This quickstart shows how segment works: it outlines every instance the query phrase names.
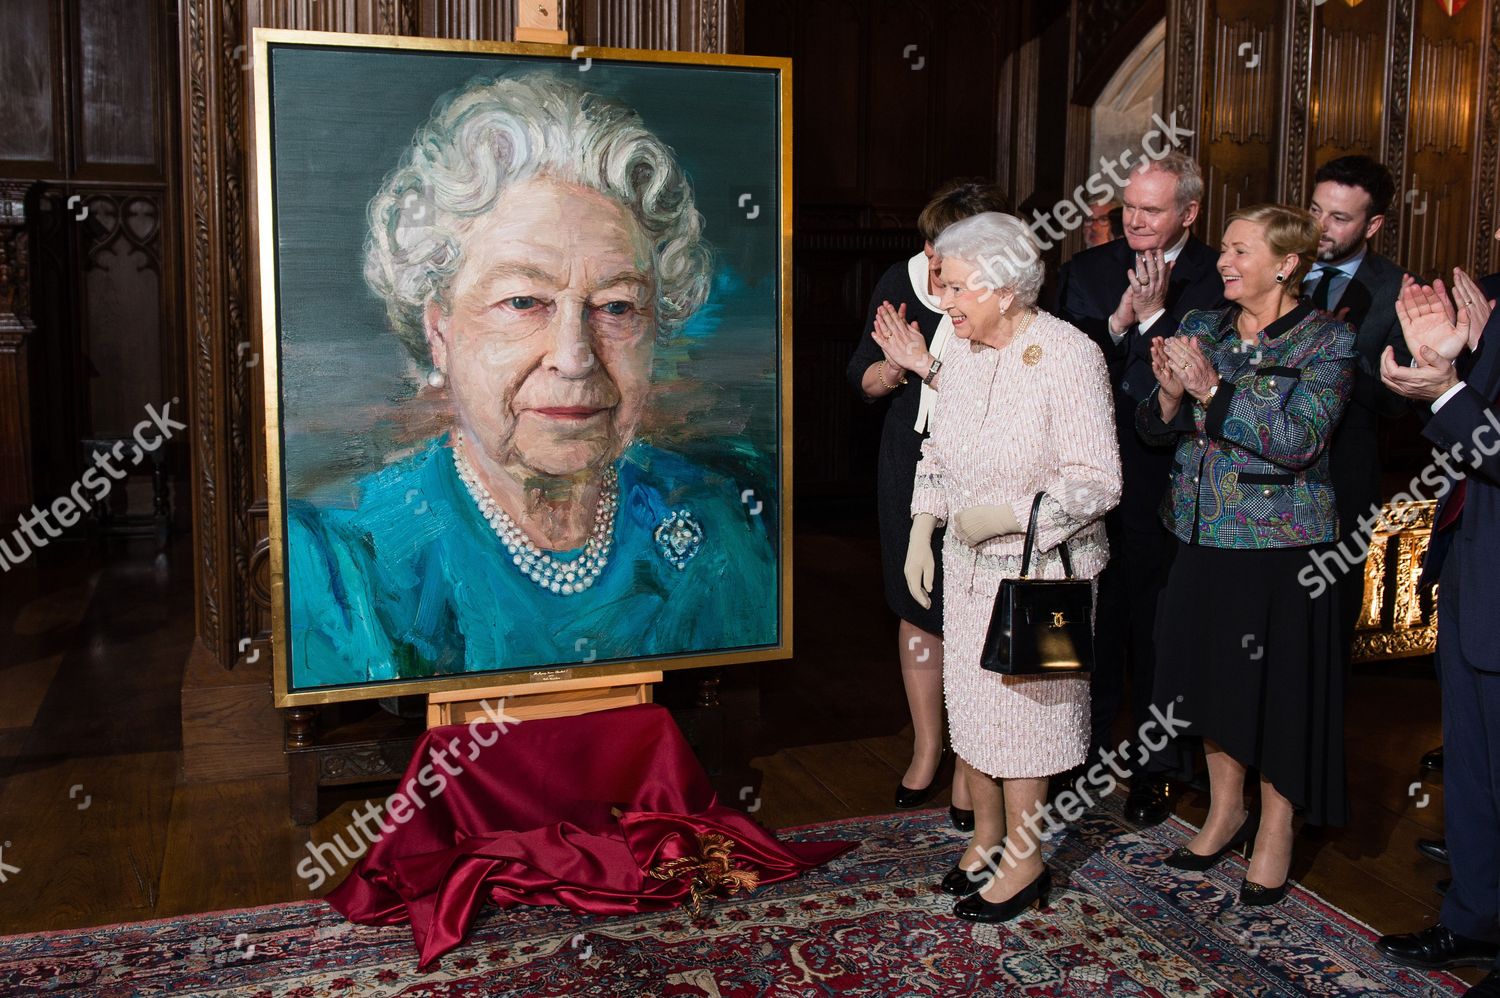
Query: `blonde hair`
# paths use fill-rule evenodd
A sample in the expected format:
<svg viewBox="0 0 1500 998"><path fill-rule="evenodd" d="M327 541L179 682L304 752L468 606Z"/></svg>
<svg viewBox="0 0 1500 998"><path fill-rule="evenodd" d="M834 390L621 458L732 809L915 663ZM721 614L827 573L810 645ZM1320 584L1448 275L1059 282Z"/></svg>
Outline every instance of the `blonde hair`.
<svg viewBox="0 0 1500 998"><path fill-rule="evenodd" d="M1298 264L1292 273L1286 275L1285 285L1295 293L1305 275L1314 263L1321 232L1319 224L1312 214L1304 209L1276 204L1262 204L1236 211L1227 217L1225 227L1237 220L1243 220L1262 227L1268 244L1273 253L1280 257L1295 254L1298 258Z"/></svg>

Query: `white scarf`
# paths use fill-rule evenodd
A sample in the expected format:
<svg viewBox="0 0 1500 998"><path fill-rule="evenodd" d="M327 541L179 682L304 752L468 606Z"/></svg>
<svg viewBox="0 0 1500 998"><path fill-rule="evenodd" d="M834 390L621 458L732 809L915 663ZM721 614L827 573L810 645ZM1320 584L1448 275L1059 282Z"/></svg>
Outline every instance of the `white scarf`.
<svg viewBox="0 0 1500 998"><path fill-rule="evenodd" d="M918 301L930 310L943 315L928 350L935 359L941 360L944 351L953 334L953 324L950 316L938 306L938 299L929 294L929 260L925 252L919 252L908 261L908 273L910 282ZM920 386L919 408L914 428L917 433L926 432L930 426L931 417L938 393L925 383Z"/></svg>

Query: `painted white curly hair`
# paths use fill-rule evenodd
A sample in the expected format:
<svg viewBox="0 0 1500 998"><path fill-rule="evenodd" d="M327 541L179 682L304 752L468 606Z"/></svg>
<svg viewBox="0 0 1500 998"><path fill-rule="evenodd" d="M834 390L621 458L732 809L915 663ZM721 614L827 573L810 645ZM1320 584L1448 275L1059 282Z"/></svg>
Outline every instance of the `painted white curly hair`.
<svg viewBox="0 0 1500 998"><path fill-rule="evenodd" d="M668 336L690 318L708 298L713 263L689 179L670 148L646 128L636 110L549 74L535 74L519 78L477 79L438 102L431 117L418 131L398 167L387 177L369 205L364 271L367 284L385 301L392 329L419 364L431 363L422 318L428 301L450 308L446 295L463 259L461 234L468 220L492 210L508 186L541 175L593 189L628 207L652 244L658 335Z"/></svg>

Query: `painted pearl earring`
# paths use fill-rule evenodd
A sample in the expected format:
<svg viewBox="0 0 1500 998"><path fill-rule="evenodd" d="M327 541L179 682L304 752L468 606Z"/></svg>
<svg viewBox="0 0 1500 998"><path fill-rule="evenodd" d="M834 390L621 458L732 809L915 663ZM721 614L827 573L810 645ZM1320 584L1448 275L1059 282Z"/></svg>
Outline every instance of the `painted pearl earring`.
<svg viewBox="0 0 1500 998"><path fill-rule="evenodd" d="M440 369L435 368L427 375L427 381L430 386L435 389L441 389L447 386L447 378L445 373Z"/></svg>

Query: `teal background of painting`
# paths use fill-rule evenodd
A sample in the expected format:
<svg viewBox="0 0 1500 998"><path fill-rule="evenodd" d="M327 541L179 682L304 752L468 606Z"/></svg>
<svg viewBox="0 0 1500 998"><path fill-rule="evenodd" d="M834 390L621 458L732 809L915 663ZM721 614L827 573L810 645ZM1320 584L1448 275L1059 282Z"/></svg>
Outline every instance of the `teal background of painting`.
<svg viewBox="0 0 1500 998"><path fill-rule="evenodd" d="M717 266L710 302L671 343L658 349L656 379L665 388L639 436L730 476L765 504L766 524L779 523L779 78L770 70L601 61L580 72L581 62L523 57L272 45L271 60L284 497L325 506L355 506L357 479L416 449L400 413L418 392L420 371L389 331L383 304L362 279L367 205L442 97L477 78L550 72L625 101L674 151L691 178ZM780 531L768 530L774 546Z"/></svg>

